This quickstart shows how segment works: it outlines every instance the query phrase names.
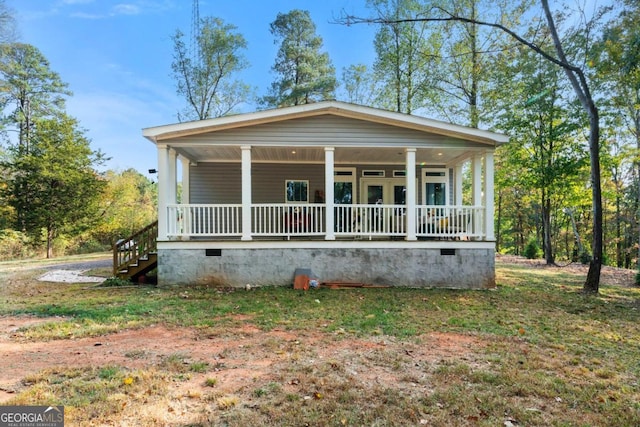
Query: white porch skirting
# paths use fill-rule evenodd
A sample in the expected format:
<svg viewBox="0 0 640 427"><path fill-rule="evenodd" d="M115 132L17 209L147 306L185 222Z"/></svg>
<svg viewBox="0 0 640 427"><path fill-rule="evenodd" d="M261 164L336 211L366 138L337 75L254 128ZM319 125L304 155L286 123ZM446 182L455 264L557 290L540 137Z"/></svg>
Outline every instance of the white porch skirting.
<svg viewBox="0 0 640 427"><path fill-rule="evenodd" d="M405 287L429 287L468 289L486 289L495 287L495 243L480 241L330 241L290 241L158 241L158 285L203 284L221 286L244 287L248 284L254 286L292 286L296 268L310 268L321 282L348 282Z"/></svg>

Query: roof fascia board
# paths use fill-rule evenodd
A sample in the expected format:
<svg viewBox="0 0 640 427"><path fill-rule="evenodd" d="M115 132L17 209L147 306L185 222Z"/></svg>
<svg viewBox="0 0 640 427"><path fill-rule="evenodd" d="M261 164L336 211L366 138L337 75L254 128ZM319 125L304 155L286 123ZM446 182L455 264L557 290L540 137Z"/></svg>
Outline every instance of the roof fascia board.
<svg viewBox="0 0 640 427"><path fill-rule="evenodd" d="M316 116L329 114L410 129L493 145L501 145L508 142L509 138L504 135L488 131L456 125L421 117L335 101L322 102L235 115L205 120L167 125L143 129L143 136L155 143L164 140L230 129Z"/></svg>

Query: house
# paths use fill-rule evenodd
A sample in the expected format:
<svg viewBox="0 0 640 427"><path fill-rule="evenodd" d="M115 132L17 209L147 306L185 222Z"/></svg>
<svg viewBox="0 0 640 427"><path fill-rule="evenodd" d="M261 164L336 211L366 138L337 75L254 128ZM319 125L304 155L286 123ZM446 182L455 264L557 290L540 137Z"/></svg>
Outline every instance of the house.
<svg viewBox="0 0 640 427"><path fill-rule="evenodd" d="M157 267L159 284L209 283L233 286L258 285L291 285L296 268L309 268L320 282L349 282L415 287L487 288L495 286L494 255L494 149L509 140L504 135L423 118L335 101L329 101L143 129L143 135L156 145L158 154L158 194ZM463 204L463 164L471 165L471 204ZM180 176L183 191L178 201L177 185Z"/></svg>

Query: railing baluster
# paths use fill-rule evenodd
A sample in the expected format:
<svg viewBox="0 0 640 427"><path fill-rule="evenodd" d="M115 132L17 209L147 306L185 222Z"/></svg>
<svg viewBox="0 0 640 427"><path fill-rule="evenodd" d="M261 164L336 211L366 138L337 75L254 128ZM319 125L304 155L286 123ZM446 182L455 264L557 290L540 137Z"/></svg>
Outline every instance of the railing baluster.
<svg viewBox="0 0 640 427"><path fill-rule="evenodd" d="M242 235L242 206L238 204L205 205L201 204L168 205L167 212L167 228L169 237L193 236L192 237L238 236ZM264 204L252 204L252 234L259 236L309 236L325 234L326 208L323 204L283 203ZM351 204L350 205L334 205L335 233L340 236L364 237L383 236L405 236L408 232L406 222L406 205L385 205ZM439 206L421 205L415 207L416 225L415 233L418 237L441 238L472 238L476 239L484 237L484 206Z"/></svg>

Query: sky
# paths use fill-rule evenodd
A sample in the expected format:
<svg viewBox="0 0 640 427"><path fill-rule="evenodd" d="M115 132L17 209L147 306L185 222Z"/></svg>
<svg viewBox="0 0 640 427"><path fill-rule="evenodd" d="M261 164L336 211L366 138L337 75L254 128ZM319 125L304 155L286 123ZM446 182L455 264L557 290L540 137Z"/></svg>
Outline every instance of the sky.
<svg viewBox="0 0 640 427"><path fill-rule="evenodd" d="M94 150L100 150L111 158L101 169L123 171L131 167L148 176L148 170L157 168L157 151L151 142L142 137L142 128L177 123L177 112L185 107L184 100L176 94L175 81L171 76L173 48L172 36L178 28L188 36L190 32L193 0L5 0L6 4L15 13L20 41L37 47L73 93L67 101L67 112L79 121ZM271 71L278 47L269 31L269 24L274 21L278 13L286 13L293 9L308 10L324 43L324 51L328 52L339 78L343 67L360 63L371 65L374 58L373 39L376 27L366 25L344 26L333 23L342 12L365 17L370 14L362 0L199 0L199 17L214 16L234 25L247 41L248 49L244 53L251 66L237 77L255 87L258 95L264 96L276 75ZM256 105L242 106L242 112L255 111Z"/></svg>

